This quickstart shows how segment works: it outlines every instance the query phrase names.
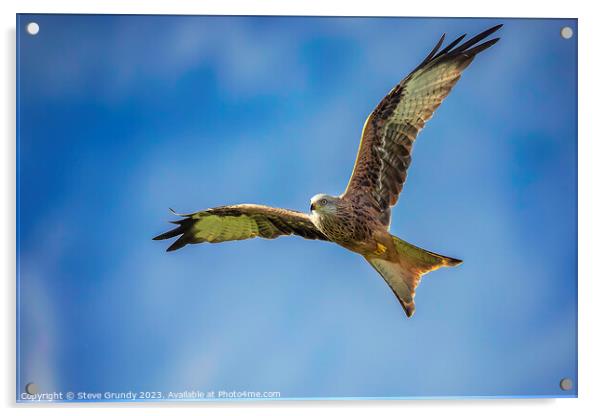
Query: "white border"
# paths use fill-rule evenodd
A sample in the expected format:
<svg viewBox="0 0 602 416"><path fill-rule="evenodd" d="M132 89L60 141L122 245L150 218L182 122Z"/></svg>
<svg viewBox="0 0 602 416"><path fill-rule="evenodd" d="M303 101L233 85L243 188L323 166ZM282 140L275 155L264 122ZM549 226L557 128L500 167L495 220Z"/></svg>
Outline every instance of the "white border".
<svg viewBox="0 0 602 416"><path fill-rule="evenodd" d="M15 13L37 13L193 14L286 15L407 16L507 17L570 17L579 19L579 278L579 399L537 399L404 401L242 402L127 405L123 404L53 405L39 410L52 414L63 414L67 411L104 414L108 406L112 413L172 413L174 406L180 412L190 414L217 414L238 412L261 415L272 414L327 414L340 410L351 415L372 412L398 415L402 412L414 415L444 412L447 416L462 415L505 415L516 412L534 412L549 415L588 414L602 407L600 354L602 350L599 320L602 316L599 298L602 278L600 245L602 204L600 194L602 135L599 127L600 83L595 74L602 73L600 62L600 16L593 2L563 1L549 1L533 4L526 1L505 0L500 2L456 0L417 2L372 0L368 2L324 0L318 2L273 0L203 1L178 0L112 1L6 1L1 2L3 32L1 70L4 96L0 104L1 125L3 129L1 175L0 188L3 199L0 218L3 237L0 243L0 263L3 267L2 332L2 376L0 380L1 403L9 412L31 413L39 406L15 405L15 164Z"/></svg>

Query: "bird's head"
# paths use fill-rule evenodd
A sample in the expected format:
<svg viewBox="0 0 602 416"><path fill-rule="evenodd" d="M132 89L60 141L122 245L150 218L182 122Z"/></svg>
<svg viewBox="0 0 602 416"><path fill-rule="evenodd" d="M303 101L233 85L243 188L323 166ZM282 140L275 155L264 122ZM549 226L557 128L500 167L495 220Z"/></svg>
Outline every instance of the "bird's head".
<svg viewBox="0 0 602 416"><path fill-rule="evenodd" d="M339 197L322 194L318 194L311 198L311 202L310 209L311 213L330 214L336 214L340 199Z"/></svg>

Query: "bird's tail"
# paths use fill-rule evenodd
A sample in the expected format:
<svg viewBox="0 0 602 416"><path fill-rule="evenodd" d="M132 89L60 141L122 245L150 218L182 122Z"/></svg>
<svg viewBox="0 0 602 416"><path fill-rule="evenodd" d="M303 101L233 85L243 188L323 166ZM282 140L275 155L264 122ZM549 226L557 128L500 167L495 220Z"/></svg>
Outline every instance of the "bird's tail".
<svg viewBox="0 0 602 416"><path fill-rule="evenodd" d="M415 291L423 275L441 267L451 267L459 265L463 262L457 259L445 256L419 248L392 235L400 260L398 262L394 262L382 259L366 257L367 261L375 268L384 279L395 294L402 306L407 316L411 318L415 309L414 297Z"/></svg>

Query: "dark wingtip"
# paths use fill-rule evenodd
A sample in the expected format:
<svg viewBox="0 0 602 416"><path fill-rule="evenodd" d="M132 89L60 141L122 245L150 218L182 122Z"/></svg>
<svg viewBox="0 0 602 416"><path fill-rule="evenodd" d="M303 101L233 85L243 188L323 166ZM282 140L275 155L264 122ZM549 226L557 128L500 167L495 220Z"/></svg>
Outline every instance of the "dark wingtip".
<svg viewBox="0 0 602 416"><path fill-rule="evenodd" d="M466 37L466 33L460 36L449 44L443 49L436 54L433 58L434 59L435 59L447 53L451 50Z"/></svg>
<svg viewBox="0 0 602 416"><path fill-rule="evenodd" d="M415 70L437 59L451 59L459 56L463 56L470 58L495 44L500 38L494 39L478 44L484 39L501 28L504 24L498 24L480 33L463 43L459 43L465 38L466 34L460 36L445 47L439 51L439 50L442 45L445 35L443 35L435 47ZM470 63L471 59L468 59L466 65Z"/></svg>
<svg viewBox="0 0 602 416"><path fill-rule="evenodd" d="M187 245L188 243L188 239L183 235L165 250L169 252L177 250Z"/></svg>
<svg viewBox="0 0 602 416"><path fill-rule="evenodd" d="M191 219L189 215L180 214L176 213L173 209L169 208L171 212L177 215L183 217L187 217L180 220L174 221L169 222L178 225L178 227L161 234L154 237L153 238L154 241L168 239L179 236L185 233L189 227ZM168 249L169 252L177 248L171 248L183 238L181 236L179 240L178 240L170 247L172 250Z"/></svg>
<svg viewBox="0 0 602 416"><path fill-rule="evenodd" d="M163 240L175 237L181 234L183 234L184 230L183 227L180 226L176 228L161 234L153 238L153 240Z"/></svg>
<svg viewBox="0 0 602 416"><path fill-rule="evenodd" d="M494 33L500 29L505 25L501 23L501 24L496 25L484 31L478 35L476 36L481 37L481 39L485 38Z"/></svg>
<svg viewBox="0 0 602 416"><path fill-rule="evenodd" d="M476 46L464 52L468 55L473 56L489 48L495 44L501 39L499 38L495 38L490 40Z"/></svg>
<svg viewBox="0 0 602 416"><path fill-rule="evenodd" d="M417 68L419 68L424 65L428 63L435 55L442 45L444 41L446 35L444 32L435 46L431 51L418 66Z"/></svg>
<svg viewBox="0 0 602 416"><path fill-rule="evenodd" d="M480 45L477 45L478 43L500 29L504 24L499 24L480 33L462 44L455 49L449 52L453 54L456 53L462 53L471 54L475 55L488 47L494 44L495 42L488 41ZM488 46L484 48L481 47L486 44L488 44Z"/></svg>

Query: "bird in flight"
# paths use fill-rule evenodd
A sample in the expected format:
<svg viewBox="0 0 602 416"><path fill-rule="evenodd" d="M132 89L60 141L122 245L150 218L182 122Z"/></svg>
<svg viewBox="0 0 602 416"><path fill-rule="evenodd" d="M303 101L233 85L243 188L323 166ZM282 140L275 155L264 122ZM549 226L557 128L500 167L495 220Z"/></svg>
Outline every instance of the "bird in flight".
<svg viewBox="0 0 602 416"><path fill-rule="evenodd" d="M460 78L461 74L471 63L476 55L495 44L500 38L484 40L503 26L499 24L462 43L464 34L442 49L445 34L424 60L407 76L386 95L365 121L355 165L346 189L340 196L318 194L311 198L310 215L297 211L253 204L222 206L190 214L177 214L182 218L173 222L177 227L153 238L159 240L179 237L166 251L178 250L186 245L206 242L215 243L259 237L270 239L287 235L297 235L307 239L329 241L363 256L384 279L396 296L408 317L412 316L415 310L415 291L423 275L438 268L460 265L463 261L419 248L389 233L391 208L395 205L405 182L410 163L413 144L418 134Z"/></svg>

